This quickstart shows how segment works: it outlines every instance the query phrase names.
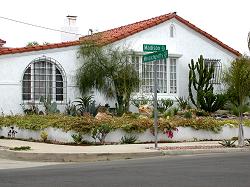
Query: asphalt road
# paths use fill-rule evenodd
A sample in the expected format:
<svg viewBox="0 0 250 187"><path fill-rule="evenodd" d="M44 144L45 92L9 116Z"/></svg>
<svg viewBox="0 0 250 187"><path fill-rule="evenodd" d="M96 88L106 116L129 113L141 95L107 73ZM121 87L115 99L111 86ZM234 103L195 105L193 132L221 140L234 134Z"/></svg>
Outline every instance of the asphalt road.
<svg viewBox="0 0 250 187"><path fill-rule="evenodd" d="M150 186L179 187L244 187L250 187L250 153L228 153L226 154L218 154L202 155L161 157L157 158L102 162L88 163L83 163L56 165L39 167L20 169L10 169L0 170L0 187L30 187L28 186L37 187L67 187L71 186L74 187L96 187L94 186L103 187L146 187Z"/></svg>

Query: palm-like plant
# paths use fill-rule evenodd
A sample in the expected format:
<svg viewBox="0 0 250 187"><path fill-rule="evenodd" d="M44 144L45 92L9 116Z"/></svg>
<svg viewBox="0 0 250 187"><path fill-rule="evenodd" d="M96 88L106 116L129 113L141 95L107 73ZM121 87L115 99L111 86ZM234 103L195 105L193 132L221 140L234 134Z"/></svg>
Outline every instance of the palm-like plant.
<svg viewBox="0 0 250 187"><path fill-rule="evenodd" d="M79 100L74 101L75 104L76 102L76 107L78 111L82 114L85 112L89 112L90 106L93 101L92 100L93 96L91 95L89 96L85 96L77 98Z"/></svg>
<svg viewBox="0 0 250 187"><path fill-rule="evenodd" d="M239 129L238 142L239 146L244 146L244 135L242 121L243 123L243 109L250 95L250 60L247 56L242 56L232 62L230 67L224 74L224 82L226 83L227 89L228 94L231 102L237 107L238 107L239 115Z"/></svg>
<svg viewBox="0 0 250 187"><path fill-rule="evenodd" d="M101 46L96 43L97 42L89 41L84 43L80 46L79 53L83 62L77 73L77 84L82 94L88 93L92 89L94 88L105 95L108 98L115 98L118 104L117 113L121 115L123 113L128 111L129 105L130 97L132 93L139 85L139 79L138 75L133 67L129 62L131 55L131 51L125 50L121 50L120 48L106 47Z"/></svg>

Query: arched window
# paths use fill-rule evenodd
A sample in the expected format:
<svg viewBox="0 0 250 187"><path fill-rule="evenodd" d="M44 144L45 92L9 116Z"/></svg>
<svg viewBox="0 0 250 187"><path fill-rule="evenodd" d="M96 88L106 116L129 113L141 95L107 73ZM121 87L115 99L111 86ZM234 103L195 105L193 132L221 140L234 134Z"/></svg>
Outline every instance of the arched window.
<svg viewBox="0 0 250 187"><path fill-rule="evenodd" d="M172 39L175 35L175 27L172 23L170 26L170 36Z"/></svg>
<svg viewBox="0 0 250 187"><path fill-rule="evenodd" d="M32 102L39 102L41 97L42 96L46 98L50 98L52 102L62 102L66 101L66 78L63 69L58 62L51 58L43 56L34 60L29 64L25 70L22 81L22 97L23 101Z"/></svg>

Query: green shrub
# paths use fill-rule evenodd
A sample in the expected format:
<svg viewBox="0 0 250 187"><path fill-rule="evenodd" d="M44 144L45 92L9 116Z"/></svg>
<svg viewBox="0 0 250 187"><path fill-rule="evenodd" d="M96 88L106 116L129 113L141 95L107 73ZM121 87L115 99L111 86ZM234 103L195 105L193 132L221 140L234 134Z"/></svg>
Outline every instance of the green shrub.
<svg viewBox="0 0 250 187"><path fill-rule="evenodd" d="M232 120L228 121L217 120L211 117L207 117L203 118L201 117L199 118L172 118L169 120L168 120L170 124L177 127L180 126L186 127L190 127L196 130L200 130L201 129L215 132L216 133L220 131L225 124L228 124L237 123L236 120Z"/></svg>
<svg viewBox="0 0 250 187"><path fill-rule="evenodd" d="M126 135L122 137L120 142L122 143L120 144L132 144L136 142L137 141L137 137L135 135L131 135L127 136Z"/></svg>
<svg viewBox="0 0 250 187"><path fill-rule="evenodd" d="M196 116L208 116L210 115L206 112L202 110L198 110L195 112Z"/></svg>
<svg viewBox="0 0 250 187"><path fill-rule="evenodd" d="M78 133L79 134L72 134L71 136L75 143L77 144L81 144L83 141L82 134Z"/></svg>
<svg viewBox="0 0 250 187"><path fill-rule="evenodd" d="M184 118L192 118L192 112L190 111L186 111L184 114Z"/></svg>
<svg viewBox="0 0 250 187"><path fill-rule="evenodd" d="M48 133L46 131L42 131L40 134L40 136L43 142L47 142L46 141L48 137Z"/></svg>
<svg viewBox="0 0 250 187"><path fill-rule="evenodd" d="M19 151L24 151L31 150L31 147L29 146L22 146L18 147L10 148L10 150Z"/></svg>
<svg viewBox="0 0 250 187"><path fill-rule="evenodd" d="M105 123L103 124L102 124L99 126L94 127L91 131L91 135L92 137L95 141L95 143L97 138L99 140L101 144L104 144L105 143L105 139L108 134L109 133L113 130L112 126L109 124Z"/></svg>
<svg viewBox="0 0 250 187"><path fill-rule="evenodd" d="M236 115L234 116L239 116L240 110L242 111L242 113L249 112L250 110L250 108L248 104L244 104L241 108L241 110L240 108L232 104L228 106L231 107L229 109L231 114Z"/></svg>
<svg viewBox="0 0 250 187"><path fill-rule="evenodd" d="M163 117L166 118L171 117L177 114L178 110L177 111L174 107L173 109L169 109L163 113Z"/></svg>

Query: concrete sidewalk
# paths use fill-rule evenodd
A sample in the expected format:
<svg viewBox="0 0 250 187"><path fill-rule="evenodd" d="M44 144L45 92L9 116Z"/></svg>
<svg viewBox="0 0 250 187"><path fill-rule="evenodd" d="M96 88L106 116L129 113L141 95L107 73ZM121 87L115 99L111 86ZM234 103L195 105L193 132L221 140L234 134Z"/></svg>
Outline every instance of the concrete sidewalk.
<svg viewBox="0 0 250 187"><path fill-rule="evenodd" d="M59 145L43 143L4 139L0 139L0 158L5 158L17 160L39 161L62 162L93 161L110 160L123 159L138 158L159 156L168 155L196 154L209 153L239 152L246 151L250 151L249 147L241 148L225 148L219 145L217 141L186 142L182 143L159 143L158 145L159 149L154 149L154 144L134 144L112 145L84 146ZM32 150L24 151L13 151L8 148L20 147L21 146L30 146Z"/></svg>

